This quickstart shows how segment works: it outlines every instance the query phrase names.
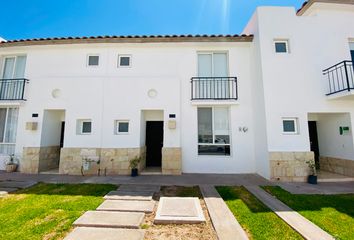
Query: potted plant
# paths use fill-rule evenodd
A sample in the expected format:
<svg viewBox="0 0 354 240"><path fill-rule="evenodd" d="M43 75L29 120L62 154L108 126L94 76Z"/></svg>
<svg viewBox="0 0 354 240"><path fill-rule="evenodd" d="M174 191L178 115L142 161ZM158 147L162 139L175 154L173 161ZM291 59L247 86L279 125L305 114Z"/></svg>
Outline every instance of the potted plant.
<svg viewBox="0 0 354 240"><path fill-rule="evenodd" d="M18 164L17 165L16 160L14 154L11 154L9 157L9 159L7 163L6 164L6 172L15 172L17 170Z"/></svg>
<svg viewBox="0 0 354 240"><path fill-rule="evenodd" d="M140 157L136 156L136 157L130 160L131 176L134 177L138 176L138 164L140 163L141 159Z"/></svg>
<svg viewBox="0 0 354 240"><path fill-rule="evenodd" d="M306 162L308 165L310 169L311 173L308 177L308 183L313 184L317 184L317 176L316 165L314 160L310 160Z"/></svg>

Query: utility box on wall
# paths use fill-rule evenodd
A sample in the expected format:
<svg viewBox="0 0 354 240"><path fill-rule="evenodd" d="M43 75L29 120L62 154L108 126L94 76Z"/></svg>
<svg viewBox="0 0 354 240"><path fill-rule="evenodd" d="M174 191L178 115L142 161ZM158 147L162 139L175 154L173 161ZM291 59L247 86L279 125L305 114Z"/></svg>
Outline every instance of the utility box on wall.
<svg viewBox="0 0 354 240"><path fill-rule="evenodd" d="M38 122L26 122L26 130L31 130L32 131L37 130L38 126Z"/></svg>

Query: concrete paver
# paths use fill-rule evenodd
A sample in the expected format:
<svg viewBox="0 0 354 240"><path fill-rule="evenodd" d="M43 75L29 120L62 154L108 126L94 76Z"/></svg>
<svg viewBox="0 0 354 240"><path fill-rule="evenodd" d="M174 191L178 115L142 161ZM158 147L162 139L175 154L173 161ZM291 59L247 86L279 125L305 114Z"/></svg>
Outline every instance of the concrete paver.
<svg viewBox="0 0 354 240"><path fill-rule="evenodd" d="M154 193L152 192L132 192L116 191L112 191L105 195L104 198L106 200L130 200L147 201L151 201Z"/></svg>
<svg viewBox="0 0 354 240"><path fill-rule="evenodd" d="M127 229L104 228L81 227L77 227L63 240L100 240L98 239L107 240L143 240L144 238L145 230Z"/></svg>
<svg viewBox="0 0 354 240"><path fill-rule="evenodd" d="M149 213L153 212L155 204L155 202L153 201L142 201L122 200L106 200L95 210L100 211L113 211L134 212L142 212Z"/></svg>
<svg viewBox="0 0 354 240"><path fill-rule="evenodd" d="M161 197L159 201L158 207L154 221L155 224L185 224L200 223L205 222L205 218L200 203L199 199L195 197Z"/></svg>
<svg viewBox="0 0 354 240"><path fill-rule="evenodd" d="M90 227L123 228L134 228L138 229L143 220L145 213L129 212L123 212L101 211L87 211L79 218L72 224L75 226L86 227Z"/></svg>
<svg viewBox="0 0 354 240"><path fill-rule="evenodd" d="M248 190L273 211L289 225L294 229L306 239L311 240L319 240L317 239L326 240L334 240L334 238L329 234L310 221L305 218L297 212L293 210L289 207L271 195L266 192L258 186L245 186Z"/></svg>
<svg viewBox="0 0 354 240"><path fill-rule="evenodd" d="M3 192L10 193L18 190L18 188L10 188L0 187L0 192Z"/></svg>
<svg viewBox="0 0 354 240"><path fill-rule="evenodd" d="M206 203L211 220L219 240L227 240L231 239L240 240L245 240L249 238L246 233L242 228L219 194L216 190L213 185L201 185L200 187L204 198L205 203Z"/></svg>
<svg viewBox="0 0 354 240"><path fill-rule="evenodd" d="M129 192L154 192L152 193L159 192L160 190L160 186L158 185L149 185L143 184L145 185L137 184L122 184L118 189L118 191Z"/></svg>

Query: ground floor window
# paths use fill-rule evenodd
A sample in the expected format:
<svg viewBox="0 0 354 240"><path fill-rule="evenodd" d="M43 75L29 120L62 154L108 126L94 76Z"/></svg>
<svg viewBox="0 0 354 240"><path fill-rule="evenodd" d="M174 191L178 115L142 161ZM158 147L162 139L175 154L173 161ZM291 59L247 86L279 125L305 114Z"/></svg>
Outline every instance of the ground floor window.
<svg viewBox="0 0 354 240"><path fill-rule="evenodd" d="M230 138L229 115L229 109L226 107L199 107L198 110L198 155L223 155L230 156Z"/></svg>
<svg viewBox="0 0 354 240"><path fill-rule="evenodd" d="M17 131L18 115L18 108L0 108L0 153L5 154L14 154L15 150L16 136Z"/></svg>

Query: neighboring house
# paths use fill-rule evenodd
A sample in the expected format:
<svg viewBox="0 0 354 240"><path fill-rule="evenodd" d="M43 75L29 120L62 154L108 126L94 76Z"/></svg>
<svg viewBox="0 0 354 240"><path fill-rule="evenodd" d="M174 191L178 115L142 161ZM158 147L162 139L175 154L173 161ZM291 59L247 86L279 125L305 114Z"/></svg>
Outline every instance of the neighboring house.
<svg viewBox="0 0 354 240"><path fill-rule="evenodd" d="M354 36L354 1L311 0L297 12L291 7L259 7L249 22L241 36L114 36L71 38L32 39L0 42L0 64L1 68L0 95L0 153L5 154L16 154L20 159L20 172L36 173L58 168L61 174L129 174L129 160L137 156L143 157L139 169L152 168L165 174L198 173L257 173L268 179L286 181L304 181L309 171L306 161L315 158L322 169L354 176L354 149L352 128L354 120L354 80L353 76Z"/></svg>

